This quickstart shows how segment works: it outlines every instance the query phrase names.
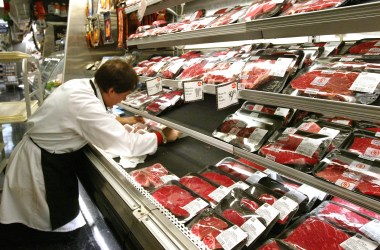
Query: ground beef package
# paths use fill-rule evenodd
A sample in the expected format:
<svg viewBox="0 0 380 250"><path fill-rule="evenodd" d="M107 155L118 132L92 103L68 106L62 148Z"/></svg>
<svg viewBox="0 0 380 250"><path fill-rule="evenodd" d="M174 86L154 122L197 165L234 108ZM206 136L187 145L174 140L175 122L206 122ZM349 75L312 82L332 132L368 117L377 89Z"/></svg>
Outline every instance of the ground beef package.
<svg viewBox="0 0 380 250"><path fill-rule="evenodd" d="M190 230L193 235L198 238L210 249L229 249L234 250L241 249L246 244L248 236L240 227L234 225L212 210L209 209L204 211L193 219L186 225Z"/></svg>
<svg viewBox="0 0 380 250"><path fill-rule="evenodd" d="M380 161L363 159L356 154L343 150L334 150L325 157L321 162L313 171L313 175L319 178L327 181L344 188L379 199L380 199Z"/></svg>

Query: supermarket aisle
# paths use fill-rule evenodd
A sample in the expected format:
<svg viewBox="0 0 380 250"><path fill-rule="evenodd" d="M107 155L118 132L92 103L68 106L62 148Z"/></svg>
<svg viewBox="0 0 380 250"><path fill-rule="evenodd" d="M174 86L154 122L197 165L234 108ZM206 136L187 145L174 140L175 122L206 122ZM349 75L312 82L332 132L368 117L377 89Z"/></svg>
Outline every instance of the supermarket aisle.
<svg viewBox="0 0 380 250"><path fill-rule="evenodd" d="M106 223L102 215L93 203L82 186L80 184L80 208L87 222L87 225L74 233L67 233L63 238L59 236L59 241L54 240L55 236L47 232L32 232L32 236L21 241L21 234L26 233L26 229L18 225L10 230L9 228L5 229L0 226L0 249L17 249L30 250L34 249L45 250L59 250L63 249L72 250L91 250L95 249L108 250L108 249L117 250L121 249L120 245L114 237L111 230ZM8 158L15 146L21 139L26 129L25 123L17 123L15 124L2 124L4 141L6 145L5 150ZM0 85L0 102L11 101L17 101L23 98L23 90L16 87L6 88ZM35 243L38 238L44 239L47 243ZM7 239L11 241L5 246L1 239ZM3 179L3 174L0 174L0 187L2 187Z"/></svg>

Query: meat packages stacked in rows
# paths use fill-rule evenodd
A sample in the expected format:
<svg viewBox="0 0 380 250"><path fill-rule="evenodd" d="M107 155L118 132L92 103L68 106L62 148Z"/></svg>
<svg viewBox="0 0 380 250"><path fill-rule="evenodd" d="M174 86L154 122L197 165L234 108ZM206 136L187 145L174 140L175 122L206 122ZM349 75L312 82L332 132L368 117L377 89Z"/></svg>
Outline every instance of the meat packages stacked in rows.
<svg viewBox="0 0 380 250"><path fill-rule="evenodd" d="M286 0L286 2L282 10L281 16L282 15L290 15L309 12L316 11L333 8L341 6L343 6L349 3L351 1L345 0L308 0L302 1L290 0Z"/></svg>

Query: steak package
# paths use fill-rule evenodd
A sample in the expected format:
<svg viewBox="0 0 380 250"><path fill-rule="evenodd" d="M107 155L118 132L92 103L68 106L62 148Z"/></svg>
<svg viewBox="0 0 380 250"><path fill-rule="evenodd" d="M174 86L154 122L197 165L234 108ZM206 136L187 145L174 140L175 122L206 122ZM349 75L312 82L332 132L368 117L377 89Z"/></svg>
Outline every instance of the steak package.
<svg viewBox="0 0 380 250"><path fill-rule="evenodd" d="M301 131L291 127L279 130L267 141L270 142L261 148L259 153L266 158L270 159L281 164L287 165L303 172L311 172L312 168L323 158L329 148L332 140L329 136Z"/></svg>
<svg viewBox="0 0 380 250"><path fill-rule="evenodd" d="M196 58L192 59L184 65L183 66L183 70L176 78L176 80L188 80L201 79L206 71L205 67L209 62L209 60L205 58Z"/></svg>
<svg viewBox="0 0 380 250"><path fill-rule="evenodd" d="M280 10L284 2L284 1L262 0L255 0L257 1L253 1L246 11L244 15L240 18L239 22L244 22L251 21L257 19L269 17L276 15Z"/></svg>
<svg viewBox="0 0 380 250"><path fill-rule="evenodd" d="M217 18L218 18L218 15L212 15L210 16L206 16L191 22L184 28L184 31L190 31L195 30L202 29L206 27Z"/></svg>
<svg viewBox="0 0 380 250"><path fill-rule="evenodd" d="M287 55L280 56L270 55L264 55L260 56L252 56L246 63L240 75L239 89L250 89L277 93L281 91L285 85L286 81L293 71L294 66L295 67L297 58L295 56Z"/></svg>
<svg viewBox="0 0 380 250"><path fill-rule="evenodd" d="M375 102L380 94L380 71L373 69L358 70L342 69L335 69L331 67L327 67L323 65L316 64L312 66L300 71L297 75L284 90L285 94L299 95L324 99L334 100L346 102L369 104Z"/></svg>
<svg viewBox="0 0 380 250"><path fill-rule="evenodd" d="M241 249L246 244L248 236L240 227L234 225L211 209L205 209L202 213L198 215L186 225L190 230L193 235L198 238L210 249L229 249L234 250Z"/></svg>
<svg viewBox="0 0 380 250"><path fill-rule="evenodd" d="M374 39L366 38L368 39L363 39L358 41L349 48L349 53L351 54L355 54L374 55L380 55L380 39L378 38L372 38Z"/></svg>
<svg viewBox="0 0 380 250"><path fill-rule="evenodd" d="M278 239L272 238L263 243L258 249L259 250L294 250L295 248L289 245L283 241Z"/></svg>
<svg viewBox="0 0 380 250"><path fill-rule="evenodd" d="M247 7L240 6L236 6L225 13L220 15L220 16L211 22L207 27L215 27L230 24L236 22L240 17L244 15L247 9Z"/></svg>
<svg viewBox="0 0 380 250"><path fill-rule="evenodd" d="M337 124L341 124L342 125L347 126L347 128L353 128L354 124L354 120L348 118L336 116L335 117L325 116L320 116L322 117L318 117L318 119L333 123Z"/></svg>
<svg viewBox="0 0 380 250"><path fill-rule="evenodd" d="M137 182L144 188L148 190L152 190L159 187L163 185L167 182L171 180L178 180L179 178L175 175L171 173L161 164L159 162L148 167L143 168L135 170L134 170L129 173L133 179Z"/></svg>
<svg viewBox="0 0 380 250"><path fill-rule="evenodd" d="M380 132L380 123L375 123L364 121L359 121L357 122L356 123L356 127L361 130L365 130L370 131L377 133Z"/></svg>
<svg viewBox="0 0 380 250"><path fill-rule="evenodd" d="M230 60L232 59L224 61L223 61L214 66L213 68L204 74L203 78L203 82L206 84L221 84L233 81L237 81L240 73L245 64L245 61L240 59L236 59Z"/></svg>
<svg viewBox="0 0 380 250"><path fill-rule="evenodd" d="M260 114L243 110L238 110L235 114L229 115L223 122L212 134L213 136L238 147L245 149L251 152L257 151L266 140L280 125L279 121L268 115L264 114ZM250 115L253 113L256 117Z"/></svg>
<svg viewBox="0 0 380 250"><path fill-rule="evenodd" d="M380 197L380 160L370 160L364 159L355 154L348 151L340 150L334 150L325 157L321 162L313 171L313 175L317 177L335 184L343 188L344 188L379 199Z"/></svg>
<svg viewBox="0 0 380 250"><path fill-rule="evenodd" d="M165 208L171 212L180 222L185 222L189 220L195 216L199 213L205 208L209 206L209 203L204 200L197 195L189 189L184 186L177 181L173 180L158 188L152 191L151 194L155 200L161 204Z"/></svg>
<svg viewBox="0 0 380 250"><path fill-rule="evenodd" d="M309 12L316 11L333 8L345 5L345 4L349 3L349 0L307 0L303 1L297 1L290 6L292 7L288 7L288 9L284 11L281 15L290 15Z"/></svg>
<svg viewBox="0 0 380 250"><path fill-rule="evenodd" d="M183 103L183 90L172 90L174 91L165 92L155 99L145 107L145 110L154 115L158 115L162 113L164 111L175 106L177 106Z"/></svg>
<svg viewBox="0 0 380 250"><path fill-rule="evenodd" d="M372 217L378 220L380 220L380 214L379 214L367 209L352 203L338 197L334 197L333 196L332 201L341 205L345 207L347 207L351 209L367 216Z"/></svg>
<svg viewBox="0 0 380 250"><path fill-rule="evenodd" d="M379 134L371 131L359 130L358 130L354 132L354 138L349 144L346 149L361 156L370 160L378 159L379 161L380 157L380 138Z"/></svg>
<svg viewBox="0 0 380 250"><path fill-rule="evenodd" d="M237 178L227 173L220 170L215 166L207 166L198 172L200 175L213 182L219 185L232 189L236 187L237 188L247 189L249 186L246 184L242 182Z"/></svg>
<svg viewBox="0 0 380 250"><path fill-rule="evenodd" d="M297 213L299 208L298 203L285 195L276 192L260 184L256 183L251 185L249 189L246 190L246 192L262 201L266 203L277 210L280 214L279 218L276 225L273 229L276 233L281 232L290 222ZM266 211L271 214L272 212Z"/></svg>
<svg viewBox="0 0 380 250"><path fill-rule="evenodd" d="M349 239L352 235L352 233L342 229L336 227L324 219L313 216L308 215L300 218L295 222L286 230L280 234L277 238L281 239L292 246L297 249L314 250L325 250L338 249L343 250L345 249L339 245Z"/></svg>
<svg viewBox="0 0 380 250"><path fill-rule="evenodd" d="M284 120L283 121L282 125L286 125L292 117L294 113L294 109L274 106L257 104L249 101L247 101L242 105L242 109L250 111L258 112L273 115L277 117L281 117L279 118Z"/></svg>
<svg viewBox="0 0 380 250"><path fill-rule="evenodd" d="M328 150L330 151L336 148L340 148L345 147L348 142L351 138L353 133L351 129L347 128L347 126L326 122L322 120L318 120L310 118L307 118L298 124L297 129L308 132L313 133L321 134L329 136L333 140Z"/></svg>
<svg viewBox="0 0 380 250"><path fill-rule="evenodd" d="M175 78L182 70L182 66L184 65L185 61L185 59L184 58L180 58L173 60L164 66L163 67L158 75L166 79L175 79Z"/></svg>
<svg viewBox="0 0 380 250"><path fill-rule="evenodd" d="M133 94L132 96L128 95L126 99L121 102L136 109L142 109L149 103L156 99L160 95L156 95L148 96L147 91L143 90L144 91L139 91Z"/></svg>
<svg viewBox="0 0 380 250"><path fill-rule="evenodd" d="M240 189L234 189L214 208L215 212L232 223L240 227L244 231L248 234L246 246L251 248L261 239L266 236L277 220L275 219L267 223L266 220L256 213L260 206L264 204L264 203L257 199Z"/></svg>

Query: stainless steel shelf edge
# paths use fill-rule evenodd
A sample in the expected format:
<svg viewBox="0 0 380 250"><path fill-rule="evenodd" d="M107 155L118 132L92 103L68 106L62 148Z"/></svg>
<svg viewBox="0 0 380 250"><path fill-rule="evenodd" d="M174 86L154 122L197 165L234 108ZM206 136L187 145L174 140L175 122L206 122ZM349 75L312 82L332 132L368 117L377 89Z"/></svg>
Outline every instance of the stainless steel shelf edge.
<svg viewBox="0 0 380 250"><path fill-rule="evenodd" d="M376 106L342 102L336 101L313 98L298 96L294 96L282 94L259 91L251 90L239 90L239 98L255 102L262 104L273 105L274 103L278 106L293 108L336 116L338 114L342 116L356 120L362 120L374 122L378 122L380 115L380 107Z"/></svg>
<svg viewBox="0 0 380 250"><path fill-rule="evenodd" d="M125 13L127 14L138 10L140 6L140 3L136 3L138 4L135 4L129 7L126 7L124 10ZM161 2L161 0L148 0L147 3L148 7L147 5L147 11L149 7L150 6L157 3Z"/></svg>
<svg viewBox="0 0 380 250"><path fill-rule="evenodd" d="M377 213L380 213L379 201L370 198L343 188L339 187L335 185L316 178L312 176L299 171L287 166L277 163L273 161L251 153L239 148L234 147L234 155L248 159L267 168L277 172L283 175L297 180L301 182L326 192L332 195L337 196L364 207L373 211Z"/></svg>
<svg viewBox="0 0 380 250"><path fill-rule="evenodd" d="M246 23L236 23L238 24L233 24L210 28L206 28L198 30L181 32L151 37L142 38L138 39L127 40L127 46L137 45L140 49L148 48L152 48L165 47L177 45L184 45L205 43L218 42L231 41L242 40L261 39L262 37L261 31L252 31L246 29Z"/></svg>
<svg viewBox="0 0 380 250"><path fill-rule="evenodd" d="M247 30L262 31L264 40L270 38L291 37L313 35L341 34L358 32L379 31L380 15L380 2L375 2L373 3L362 4L353 6L341 7L325 10L287 16L276 17L247 22Z"/></svg>
<svg viewBox="0 0 380 250"><path fill-rule="evenodd" d="M130 112L155 121L162 124L177 130L198 140L206 143L215 147L223 150L229 153L233 153L233 146L220 140L211 137L177 124L166 120L155 116L148 113L144 111L135 109L119 102L118 106Z"/></svg>

